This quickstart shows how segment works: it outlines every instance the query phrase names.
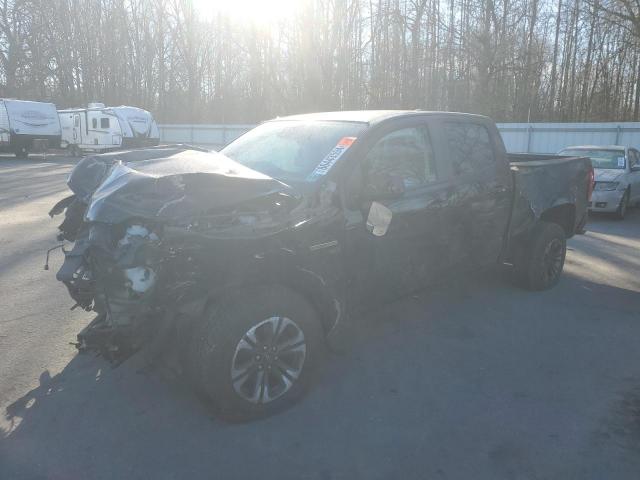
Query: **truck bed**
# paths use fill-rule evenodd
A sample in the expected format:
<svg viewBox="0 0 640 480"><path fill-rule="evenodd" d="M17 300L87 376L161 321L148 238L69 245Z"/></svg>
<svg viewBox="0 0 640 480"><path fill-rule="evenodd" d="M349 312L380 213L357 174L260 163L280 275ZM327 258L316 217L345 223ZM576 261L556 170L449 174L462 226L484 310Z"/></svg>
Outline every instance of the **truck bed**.
<svg viewBox="0 0 640 480"><path fill-rule="evenodd" d="M581 230L586 220L588 185L592 162L586 157L574 157L546 154L516 154L508 153L507 156L513 177L514 191L514 199L508 237L513 238L524 233L539 220L552 211L559 212L571 219L571 224L566 226L567 236L570 237Z"/></svg>
<svg viewBox="0 0 640 480"><path fill-rule="evenodd" d="M589 159L585 157L566 156L553 154L518 153L507 153L507 157L510 163L511 164L515 164L536 162L540 162L546 165L552 163L559 163L567 161L574 161L577 159Z"/></svg>

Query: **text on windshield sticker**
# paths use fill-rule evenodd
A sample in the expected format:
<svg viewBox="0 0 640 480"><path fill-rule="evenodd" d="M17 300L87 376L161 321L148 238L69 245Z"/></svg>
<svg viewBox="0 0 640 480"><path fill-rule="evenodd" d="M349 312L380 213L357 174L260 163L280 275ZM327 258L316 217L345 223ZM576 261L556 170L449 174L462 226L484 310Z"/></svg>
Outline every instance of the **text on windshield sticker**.
<svg viewBox="0 0 640 480"><path fill-rule="evenodd" d="M326 175L337 161L355 141L357 137L343 137L337 144L322 160L308 177L309 180L313 180L321 176Z"/></svg>
<svg viewBox="0 0 640 480"><path fill-rule="evenodd" d="M617 158L617 163L618 167L625 167L625 160L624 156L620 156L618 157Z"/></svg>

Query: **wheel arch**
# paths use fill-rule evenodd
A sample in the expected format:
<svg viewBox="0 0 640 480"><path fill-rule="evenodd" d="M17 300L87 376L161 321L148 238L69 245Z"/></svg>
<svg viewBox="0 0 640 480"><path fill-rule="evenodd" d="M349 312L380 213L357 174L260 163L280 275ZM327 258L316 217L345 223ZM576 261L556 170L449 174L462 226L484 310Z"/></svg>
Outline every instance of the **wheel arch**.
<svg viewBox="0 0 640 480"><path fill-rule="evenodd" d="M575 232L576 220L576 209L575 205L568 203L565 203L556 205L542 212L539 219L541 221L557 224L562 227L565 232L566 237L569 238L573 236Z"/></svg>
<svg viewBox="0 0 640 480"><path fill-rule="evenodd" d="M250 289L278 285L304 298L316 312L322 325L325 336L334 329L342 317L344 300L337 294L339 290L319 273L307 268L296 266L275 272L266 269L237 277L234 281L209 292L206 299L205 310L214 304L233 297L242 289Z"/></svg>

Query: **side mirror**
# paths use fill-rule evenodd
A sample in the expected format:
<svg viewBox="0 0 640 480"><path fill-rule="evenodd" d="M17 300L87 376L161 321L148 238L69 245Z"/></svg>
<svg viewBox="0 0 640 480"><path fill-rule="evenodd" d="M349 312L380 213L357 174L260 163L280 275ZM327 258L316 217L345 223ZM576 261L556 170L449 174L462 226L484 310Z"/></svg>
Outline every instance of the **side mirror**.
<svg viewBox="0 0 640 480"><path fill-rule="evenodd" d="M370 207L366 223L367 228L374 236L385 236L392 219L392 211L384 205L374 201Z"/></svg>

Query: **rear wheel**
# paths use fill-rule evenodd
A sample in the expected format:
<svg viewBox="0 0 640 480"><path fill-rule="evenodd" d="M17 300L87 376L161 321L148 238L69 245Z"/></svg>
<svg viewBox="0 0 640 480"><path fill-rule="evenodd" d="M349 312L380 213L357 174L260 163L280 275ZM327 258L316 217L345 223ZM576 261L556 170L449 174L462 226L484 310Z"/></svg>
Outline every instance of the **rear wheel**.
<svg viewBox="0 0 640 480"><path fill-rule="evenodd" d="M21 146L23 147L19 147L15 150L15 154L16 158L22 159L26 159L28 156L28 151L26 146Z"/></svg>
<svg viewBox="0 0 640 480"><path fill-rule="evenodd" d="M623 196L622 198L619 206L615 213L615 218L622 220L625 218L627 209L628 208L629 198L629 191L627 190Z"/></svg>
<svg viewBox="0 0 640 480"><path fill-rule="evenodd" d="M68 147L69 155L72 157L80 157L81 155L81 151L78 146L79 145L74 144L70 144Z"/></svg>
<svg viewBox="0 0 640 480"><path fill-rule="evenodd" d="M517 253L514 264L516 277L521 285L530 290L543 290L553 287L559 281L563 268L566 255L566 236L563 228L556 224L541 221L534 229L528 241L521 245Z"/></svg>
<svg viewBox="0 0 640 480"><path fill-rule="evenodd" d="M305 299L289 289L279 286L271 286L249 289L237 297L209 310L201 325L197 326L191 348L190 375L197 383L201 390L213 403L222 417L232 421L242 421L270 415L292 405L303 395L310 385L324 352L324 343L321 325L314 310Z"/></svg>

